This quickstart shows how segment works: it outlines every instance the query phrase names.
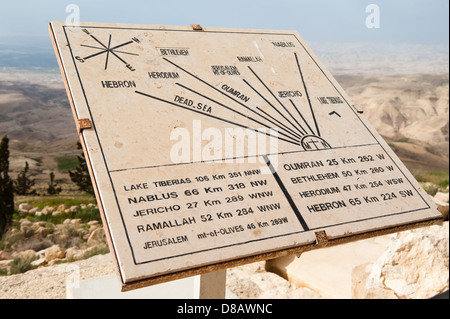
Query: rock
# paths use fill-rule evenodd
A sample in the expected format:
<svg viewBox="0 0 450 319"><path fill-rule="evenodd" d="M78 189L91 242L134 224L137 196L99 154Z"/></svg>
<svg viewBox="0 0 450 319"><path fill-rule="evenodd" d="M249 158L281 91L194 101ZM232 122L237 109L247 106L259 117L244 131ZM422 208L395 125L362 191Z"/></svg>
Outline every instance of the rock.
<svg viewBox="0 0 450 319"><path fill-rule="evenodd" d="M89 249L81 249L77 247L71 247L66 250L66 259L71 262L85 259L86 257L89 253L90 252Z"/></svg>
<svg viewBox="0 0 450 319"><path fill-rule="evenodd" d="M46 262L48 263L53 260L57 259L61 259L64 258L65 254L63 249L58 245L54 245L51 247L46 249L45 252L44 256Z"/></svg>
<svg viewBox="0 0 450 319"><path fill-rule="evenodd" d="M27 226L31 227L33 223L30 220L23 218L19 220L19 224L22 228L22 226Z"/></svg>
<svg viewBox="0 0 450 319"><path fill-rule="evenodd" d="M12 259L8 260L0 260L0 270L7 270L11 264L15 261Z"/></svg>
<svg viewBox="0 0 450 319"><path fill-rule="evenodd" d="M95 229L89 236L87 243L89 246L93 246L95 245L102 244L106 243L106 237L103 228L97 228L99 229Z"/></svg>
<svg viewBox="0 0 450 319"><path fill-rule="evenodd" d="M57 211L61 213L65 211L65 210L69 208L68 207L66 204L62 204L58 206Z"/></svg>
<svg viewBox="0 0 450 319"><path fill-rule="evenodd" d="M449 219L449 203L447 202L445 202L435 198L433 198L433 200L436 205L438 210L442 215L445 221Z"/></svg>
<svg viewBox="0 0 450 319"><path fill-rule="evenodd" d="M38 251L35 253L35 257L36 259L40 259L45 257L45 252L47 248L45 249L41 249L43 250Z"/></svg>
<svg viewBox="0 0 450 319"><path fill-rule="evenodd" d="M434 195L433 200L437 206L438 210L440 211L443 216L444 220L448 220L449 218L449 193L437 192L435 196Z"/></svg>
<svg viewBox="0 0 450 319"><path fill-rule="evenodd" d="M8 259L10 260L4 260L0 261L0 268L9 266L10 265L11 265L14 260L12 259Z"/></svg>
<svg viewBox="0 0 450 319"><path fill-rule="evenodd" d="M399 233L392 237L392 240L384 254L374 263L366 267L364 271L356 268L353 273L353 298L380 298L393 297L401 299L428 299L449 289L449 223L445 222L442 226L438 225L420 228Z"/></svg>
<svg viewBox="0 0 450 319"><path fill-rule="evenodd" d="M65 260L61 258L56 258L58 259L54 259L48 262L48 266L51 266L59 264L64 262Z"/></svg>
<svg viewBox="0 0 450 319"><path fill-rule="evenodd" d="M20 230L26 238L27 237L31 237L34 233L33 226L33 222L29 221L28 219L22 218L23 219L19 220Z"/></svg>
<svg viewBox="0 0 450 319"><path fill-rule="evenodd" d="M63 225L70 225L76 227L80 227L82 222L82 220L80 219L72 219L68 218L63 221Z"/></svg>
<svg viewBox="0 0 450 319"><path fill-rule="evenodd" d="M54 245L54 243L47 238L43 237L36 233L35 235L21 245L24 247L36 251L40 251L44 249L46 249Z"/></svg>
<svg viewBox="0 0 450 319"><path fill-rule="evenodd" d="M70 262L78 260L81 260L78 258L80 251L81 250L77 247L71 247L67 249L66 250L65 255L66 259Z"/></svg>
<svg viewBox="0 0 450 319"><path fill-rule="evenodd" d="M355 299L362 299L360 298L369 299L397 299L397 297L392 290L378 288L368 289L366 283L369 276L373 263L367 263L355 267L352 272L352 297Z"/></svg>
<svg viewBox="0 0 450 319"><path fill-rule="evenodd" d="M42 214L44 215L48 215L52 214L55 210L55 208L54 207L46 206L42 209Z"/></svg>
<svg viewBox="0 0 450 319"><path fill-rule="evenodd" d="M90 221L89 223L88 221L89 228L89 232L93 232L95 230L99 228L102 228L102 224L101 224L97 221Z"/></svg>
<svg viewBox="0 0 450 319"><path fill-rule="evenodd" d="M26 259L30 259L28 260L34 259L36 253L35 251L31 249L29 249L22 251L13 253L13 258L16 259L14 258Z"/></svg>
<svg viewBox="0 0 450 319"><path fill-rule="evenodd" d="M0 261L3 260L7 260L12 258L11 253L1 250L0 251Z"/></svg>
<svg viewBox="0 0 450 319"><path fill-rule="evenodd" d="M36 230L36 234L43 238L45 238L50 232L50 230L48 228L44 227L40 226L42 227L40 227Z"/></svg>
<svg viewBox="0 0 450 319"><path fill-rule="evenodd" d="M294 285L299 288L307 288L315 292L324 298L335 299L348 299L352 298L352 271L354 267L358 265L376 261L383 253L391 240L388 236L378 236L380 237L371 238L334 246L327 247L304 252L299 256L288 256L266 261L266 269L275 273L285 278Z"/></svg>
<svg viewBox="0 0 450 319"><path fill-rule="evenodd" d="M33 208L31 204L25 203L21 203L23 204L20 204L18 208L20 211L27 212Z"/></svg>
<svg viewBox="0 0 450 319"><path fill-rule="evenodd" d="M74 213L80 211L80 207L78 206L72 206L69 208L71 213Z"/></svg>
<svg viewBox="0 0 450 319"><path fill-rule="evenodd" d="M75 262L72 264L61 264L50 267L40 267L36 269L28 271L22 274L11 276L0 276L0 300L19 299L66 299L67 285L68 279L74 279L85 280L97 278L108 275L115 275L115 271L114 260L110 254L98 255L85 260Z"/></svg>
<svg viewBox="0 0 450 319"><path fill-rule="evenodd" d="M80 227L82 223L82 220L80 219L71 219L70 222L71 225L78 227Z"/></svg>
<svg viewBox="0 0 450 319"><path fill-rule="evenodd" d="M20 225L20 230L24 235L26 238L30 237L34 234L34 230L32 229L33 223L30 221L26 219L22 219L19 221Z"/></svg>
<svg viewBox="0 0 450 319"><path fill-rule="evenodd" d="M268 260L265 263L265 268L267 271L275 273L284 278L288 278L288 272L287 268L296 258L296 256L292 255L290 256L281 257L277 258ZM298 259L301 256L297 256Z"/></svg>
<svg viewBox="0 0 450 319"><path fill-rule="evenodd" d="M36 232L41 226L39 223L32 223L31 225L31 229Z"/></svg>
<svg viewBox="0 0 450 319"><path fill-rule="evenodd" d="M227 286L235 295L241 299L268 299L287 298L300 299L304 298L313 299L318 299L322 297L319 294L307 288L297 288L289 282L276 274L264 271L263 263L255 263L231 268L227 270Z"/></svg>
<svg viewBox="0 0 450 319"><path fill-rule="evenodd" d="M434 199L436 199L445 203L449 203L449 193L437 192L435 196L434 195Z"/></svg>
<svg viewBox="0 0 450 319"><path fill-rule="evenodd" d="M37 207L35 207L31 209L27 212L30 214L36 214L38 212L39 208Z"/></svg>
<svg viewBox="0 0 450 319"><path fill-rule="evenodd" d="M45 265L47 263L45 257L44 257L37 259L30 263L34 267L39 267Z"/></svg>

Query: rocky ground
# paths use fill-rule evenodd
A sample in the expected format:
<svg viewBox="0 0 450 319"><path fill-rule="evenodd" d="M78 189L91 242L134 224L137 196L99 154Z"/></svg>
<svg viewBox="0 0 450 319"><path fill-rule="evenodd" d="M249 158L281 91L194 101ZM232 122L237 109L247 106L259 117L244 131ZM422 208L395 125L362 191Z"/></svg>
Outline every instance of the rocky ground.
<svg viewBox="0 0 450 319"><path fill-rule="evenodd" d="M252 298L428 298L448 288L449 257L448 248L448 222L438 225L307 252L298 257L294 256L232 268L227 270L227 286L236 296L243 299ZM317 47L320 56L333 72L346 74L336 78L355 102L363 107L365 116L387 140L389 144L414 175L430 172L448 172L449 105L448 100L448 52L442 51L432 59L422 50L430 48L406 48L400 53L392 51L389 59L385 58L376 63L372 53L378 50L361 43L349 51L347 46L343 48ZM79 212L90 211L88 206L31 207L24 204L19 209L22 216L15 220L12 228L0 242L0 299L13 298L66 298L66 281L78 270L82 281L115 273L114 266L106 244L101 221L80 219ZM60 171L56 159L79 154L75 124L59 72L41 73L0 68L0 136L7 134L10 139L10 176L14 179L28 161L38 192L44 195L50 172L55 172L57 182L66 193L76 192L77 188L70 180L66 171ZM446 193L438 193L434 199L441 213L448 219L448 188ZM352 75L361 70L381 76ZM412 71L418 74L399 76L395 74L408 74ZM434 72L447 74L429 75Z"/></svg>
<svg viewBox="0 0 450 319"><path fill-rule="evenodd" d="M13 220L12 226L0 241L0 275L10 275L45 266L50 266L61 263L65 263L85 259L96 254L108 251L104 230L101 223L97 220L84 220L75 216L84 216L79 212L95 210L95 204L75 206L69 207L63 204L56 207L47 206L40 210L26 203L22 203L18 207L19 214L23 218Z"/></svg>
<svg viewBox="0 0 450 319"><path fill-rule="evenodd" d="M443 226L432 226L431 228L409 231L380 238L362 241L305 253L293 261L289 267L294 268L303 263L307 266L315 261L316 267L309 267L308 271L299 271L296 275L291 273L289 280L265 269L265 261L233 268L227 270L227 288L241 299L331 299L364 298L415 299L430 298L449 289L448 272L449 268L448 261L449 226L447 221ZM0 277L0 299L66 299L67 285L75 271L80 281L92 279L116 273L110 253L79 261L38 268L22 274ZM373 245L378 241L378 250L384 247L384 253L370 262L358 265L358 262L366 261L356 252L362 252ZM308 280L317 273L317 266L338 269L322 274L320 280ZM340 255L337 266L335 262L330 263L337 251ZM426 238L424 245L416 245L420 239ZM326 264L316 264L321 261L328 260ZM353 271L344 272L346 268ZM340 263L346 263L344 268ZM424 262L428 267L423 267ZM342 291L344 287L348 291ZM337 272L341 272L338 277Z"/></svg>
<svg viewBox="0 0 450 319"><path fill-rule="evenodd" d="M99 255L83 260L70 263L64 263L56 265L38 268L22 274L0 277L0 299L66 299L66 282L74 271L80 271L80 280L85 280L108 274L112 274L114 271L112 260L109 253L104 255Z"/></svg>
<svg viewBox="0 0 450 319"><path fill-rule="evenodd" d="M414 175L426 172L448 172L449 108L449 85L448 74L414 74L392 76L337 75L336 79L349 95L353 101L364 109L364 115L395 151L400 158ZM66 193L77 191L77 187L71 182L67 170L60 171L57 159L74 157L80 153L76 146L78 139L76 127L59 70L54 73L36 73L13 71L6 73L0 69L0 136L7 134L10 139L10 175L13 179L24 168L25 162L29 163L31 178L36 181L35 189L42 194L46 194L50 172L54 172L56 181ZM348 54L342 54L342 57L348 58ZM355 66L353 61L347 65ZM418 71L414 64L414 73Z"/></svg>

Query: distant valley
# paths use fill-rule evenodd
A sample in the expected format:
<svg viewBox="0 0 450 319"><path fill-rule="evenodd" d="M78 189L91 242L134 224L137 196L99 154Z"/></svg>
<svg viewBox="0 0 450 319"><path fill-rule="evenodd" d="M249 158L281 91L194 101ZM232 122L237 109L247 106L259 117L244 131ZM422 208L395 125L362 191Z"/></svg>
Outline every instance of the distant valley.
<svg viewBox="0 0 450 319"><path fill-rule="evenodd" d="M408 139L424 141L444 147L448 144L449 130L449 75L432 75L414 74L416 75L392 76L354 76L346 75L337 77L338 82L343 86L354 102L358 104L364 109L366 116L382 135L393 140Z"/></svg>
<svg viewBox="0 0 450 319"><path fill-rule="evenodd" d="M40 142L46 143L75 136L74 135L75 127L74 121L71 117L70 107L66 93L62 85L52 87L44 84L34 83L29 83L22 81L0 81L0 134L7 134L12 139L26 141L29 143Z"/></svg>
<svg viewBox="0 0 450 319"><path fill-rule="evenodd" d="M364 50L352 53L350 58L338 47L333 55L323 47L313 46L319 56L336 76L337 80L354 102L364 108L364 115L387 141L414 174L430 171L448 172L449 154L449 75L439 66L446 65L448 71L448 50L434 52L436 59L424 55L421 60L412 55L404 57L405 62L392 72L385 70L381 73L393 75L378 75L376 71L370 72L376 65L363 64L369 60L376 61L375 57L364 57ZM58 182L64 185L63 190L71 192L77 189L70 181L67 172L58 170L58 159L66 157L74 159L74 154L80 153L75 146L78 140L75 124L59 70L50 65L53 57L41 60L43 64L22 68L19 56L15 61L12 53L0 50L0 136L7 134L10 139L11 176L15 178L27 160L36 181L44 190L49 180L49 173L54 170ZM417 71L431 72L436 67L439 74L421 74L395 75L404 70L411 71L414 61L418 63ZM12 59L17 64L13 67L7 65ZM393 64L385 61L384 65L389 68ZM357 70L365 70L363 65L366 65L366 74ZM353 65L349 62L351 58L355 61ZM430 63L422 63L424 59Z"/></svg>

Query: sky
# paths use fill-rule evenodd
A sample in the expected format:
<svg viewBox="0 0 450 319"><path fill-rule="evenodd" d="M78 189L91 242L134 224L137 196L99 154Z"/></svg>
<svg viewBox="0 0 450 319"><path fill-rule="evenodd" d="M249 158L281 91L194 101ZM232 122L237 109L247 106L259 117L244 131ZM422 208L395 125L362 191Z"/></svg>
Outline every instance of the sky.
<svg viewBox="0 0 450 319"><path fill-rule="evenodd" d="M306 41L331 43L352 42L427 44L448 45L449 33L449 0L260 0L255 1L245 0L166 0L162 1L150 0L146 1L142 0L73 0L69 1L59 0L0 0L0 37L4 43L22 43L27 41L49 45L48 21L65 21L71 12L66 12L67 5L76 5L79 9L80 22L98 22L164 25L182 25L199 24L206 27L244 28L298 31ZM367 28L366 20L373 11L365 12L369 4L375 4L379 9L379 28Z"/></svg>

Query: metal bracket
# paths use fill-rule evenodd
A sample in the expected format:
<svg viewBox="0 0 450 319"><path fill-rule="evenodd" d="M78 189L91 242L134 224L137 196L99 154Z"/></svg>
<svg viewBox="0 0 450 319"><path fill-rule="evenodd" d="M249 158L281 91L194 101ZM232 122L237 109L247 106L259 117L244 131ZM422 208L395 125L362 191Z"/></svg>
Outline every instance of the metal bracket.
<svg viewBox="0 0 450 319"><path fill-rule="evenodd" d="M356 110L357 112L362 114L363 112L364 114L364 110L358 105L353 105L353 106Z"/></svg>
<svg viewBox="0 0 450 319"><path fill-rule="evenodd" d="M196 283L194 285L195 289L194 293L195 299L225 299L226 295L226 269L221 270L208 273L202 274L196 279Z"/></svg>
<svg viewBox="0 0 450 319"><path fill-rule="evenodd" d="M201 25L197 24L191 24L192 29L198 31L203 31L203 29Z"/></svg>
<svg viewBox="0 0 450 319"><path fill-rule="evenodd" d="M78 119L78 124L77 126L78 130L79 135L83 129L87 129L92 128L92 126L90 120L86 118L82 119Z"/></svg>
<svg viewBox="0 0 450 319"><path fill-rule="evenodd" d="M327 246L328 242L328 238L326 232L327 231L318 231L320 232L315 232L316 242L316 246L319 247L323 247Z"/></svg>

